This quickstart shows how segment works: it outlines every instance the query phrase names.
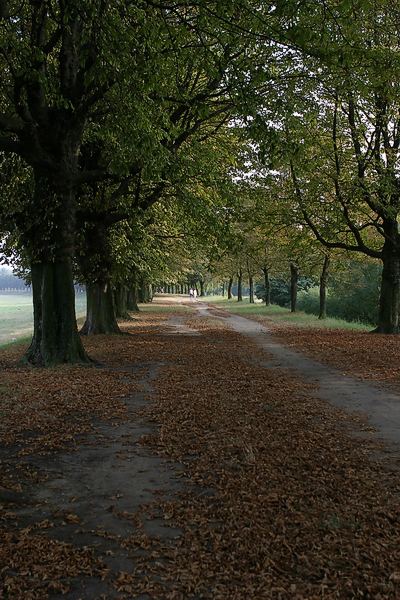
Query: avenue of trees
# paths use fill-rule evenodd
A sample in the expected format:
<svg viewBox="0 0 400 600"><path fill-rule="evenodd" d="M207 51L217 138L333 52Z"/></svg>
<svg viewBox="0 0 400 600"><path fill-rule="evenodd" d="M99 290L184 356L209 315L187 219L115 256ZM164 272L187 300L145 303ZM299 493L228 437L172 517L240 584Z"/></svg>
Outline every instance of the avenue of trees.
<svg viewBox="0 0 400 600"><path fill-rule="evenodd" d="M382 267L376 332L399 333L400 283L399 178L400 116L399 9L388 1L340 0L257 2L250 0L150 0L105 2L101 0L3 0L0 4L0 221L2 257L32 284L34 309L34 335L25 360L38 366L68 362L89 362L76 326L73 281L87 285L87 318L80 334L119 333L118 318L127 318L140 302L151 298L152 286L171 285L198 285L201 294L211 278L220 281L229 297L234 281L240 298L242 284L249 282L250 301L254 300L255 284L262 279L266 304L270 301L271 279L290 271L290 306L296 311L297 291L304 277L319 281L319 314L324 318L329 271L343 273L354 259ZM370 270L377 279L379 267Z"/></svg>

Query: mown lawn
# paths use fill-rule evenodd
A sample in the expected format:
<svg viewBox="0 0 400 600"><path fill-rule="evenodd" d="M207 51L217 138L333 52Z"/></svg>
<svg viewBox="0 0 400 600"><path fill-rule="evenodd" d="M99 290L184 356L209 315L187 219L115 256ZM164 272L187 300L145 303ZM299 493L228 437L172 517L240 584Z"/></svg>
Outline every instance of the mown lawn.
<svg viewBox="0 0 400 600"><path fill-rule="evenodd" d="M0 293L0 345L11 342L15 340L29 336L33 327L33 318L32 295L25 293L18 294L8 293ZM78 316L82 316L86 308L86 294L80 294L76 296L76 308Z"/></svg>
<svg viewBox="0 0 400 600"><path fill-rule="evenodd" d="M330 318L319 320L317 316L299 311L292 313L289 309L276 305L266 306L262 303L249 304L248 298L244 298L243 302L237 302L237 299L228 300L219 296L208 296L204 298L200 298L200 301L204 301L215 305L227 311L245 316L257 316L270 318L274 321L283 325L290 325L300 327L311 327L321 329L346 329L358 331L366 331L371 330L373 326L369 324L354 322L348 322L342 319Z"/></svg>

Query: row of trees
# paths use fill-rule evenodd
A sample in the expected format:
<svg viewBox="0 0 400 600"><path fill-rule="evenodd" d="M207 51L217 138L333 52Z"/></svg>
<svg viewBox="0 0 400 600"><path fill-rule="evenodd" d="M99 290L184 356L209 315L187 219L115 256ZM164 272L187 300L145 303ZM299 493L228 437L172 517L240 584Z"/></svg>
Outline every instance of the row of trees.
<svg viewBox="0 0 400 600"><path fill-rule="evenodd" d="M276 270L282 259L290 266L292 283L292 310L295 304L298 271L311 272L318 261L321 269L321 314L324 314L325 287L330 260L346 262L346 254L354 253L382 264L377 333L399 333L400 272L399 193L400 106L398 37L399 9L384 2L318 2L303 6L299 4L291 16L278 6L283 20L291 25L285 31L294 45L290 47L279 44L274 49L279 56L275 86L271 93L263 96L247 115L246 128L250 142L253 187L246 192L242 207L244 214L237 222L239 234L231 258L236 264L230 271L237 272L239 281L246 269L251 289L252 269L267 273L273 265ZM256 267L248 256L256 256Z"/></svg>
<svg viewBox="0 0 400 600"><path fill-rule="evenodd" d="M2 3L0 67L4 75L1 88L0 142L3 203L1 219L6 255L20 257L21 268L28 267L33 287L34 337L26 359L33 364L88 361L76 329L73 290L74 269L87 284L88 314L85 333L118 332L110 289L116 286L131 287L157 263L155 254L163 252L164 245L151 243L175 234L163 231L165 222L171 224L173 208L190 220L193 207L184 206L195 197L200 200L222 160L211 142L235 113L235 103L254 85L249 64L247 36L237 32L242 19L248 23L246 3L179 2L169 5L145 0L133 3L122 0L111 3L95 0L84 3L72 0L47 0ZM235 16L235 28L223 25L227 15ZM229 146L233 137L228 130L223 137Z"/></svg>
<svg viewBox="0 0 400 600"><path fill-rule="evenodd" d="M249 276L252 289L257 268L264 272L266 290L271 267L289 259L294 289L303 262L325 264L325 281L329 255L336 250L361 253L383 263L378 331L388 333L399 331L400 261L398 152L400 147L399 102L398 9L387 2L349 0L308 3L292 0L282 2L175 0L165 3L154 0L104 2L100 0L10 0L0 5L0 66L3 76L0 89L0 224L4 256L33 281L34 335L26 360L44 366L61 362L89 362L76 328L73 279L86 283L89 309L83 333L118 333L116 316L135 306L139 287L143 294L149 282L179 281L185 274L218 270Z"/></svg>

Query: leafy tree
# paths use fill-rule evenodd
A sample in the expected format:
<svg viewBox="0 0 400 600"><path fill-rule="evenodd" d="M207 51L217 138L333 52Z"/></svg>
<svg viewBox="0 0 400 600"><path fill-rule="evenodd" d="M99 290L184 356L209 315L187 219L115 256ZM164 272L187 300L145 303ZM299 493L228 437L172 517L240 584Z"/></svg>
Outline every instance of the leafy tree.
<svg viewBox="0 0 400 600"><path fill-rule="evenodd" d="M298 41L297 78L278 86L275 95L281 99L281 109L273 115L270 97L258 115L266 133L271 128L270 136L265 133L263 152L281 171L282 180L291 179L293 191L288 203L298 222L308 225L318 240L328 249L342 249L362 253L383 263L377 333L399 333L400 269L400 241L398 228L399 202L398 162L399 158L399 60L397 50L397 34L398 8L387 2L376 3L367 1L363 3L344 2L328 8L319 3L310 4L300 10L289 37Z"/></svg>
<svg viewBox="0 0 400 600"><path fill-rule="evenodd" d="M76 202L76 191L82 184L104 177L104 170L82 170L79 164L79 152L85 133L95 122L99 102L105 100L115 85L123 80L124 69L132 58L132 39L143 26L143 13L121 1L108 5L101 2L85 3L61 0L42 2L19 3L10 0L4 4L0 26L1 66L4 78L0 93L0 151L19 155L32 169L34 186L25 208L28 219L18 225L25 251L31 264L34 308L34 336L26 357L30 363L47 365L62 362L89 362L77 332L75 315L72 264L74 249ZM102 110L111 111L111 106L103 102Z"/></svg>

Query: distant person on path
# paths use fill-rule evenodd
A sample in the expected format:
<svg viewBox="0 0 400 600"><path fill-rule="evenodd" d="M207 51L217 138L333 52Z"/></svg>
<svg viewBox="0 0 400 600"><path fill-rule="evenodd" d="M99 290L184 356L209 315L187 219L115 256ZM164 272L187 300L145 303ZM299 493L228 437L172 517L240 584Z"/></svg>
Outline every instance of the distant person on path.
<svg viewBox="0 0 400 600"><path fill-rule="evenodd" d="M193 299L196 300L197 296L197 291L195 287L193 290Z"/></svg>
<svg viewBox="0 0 400 600"><path fill-rule="evenodd" d="M194 298L194 290L195 289L191 288L189 290L189 296L190 300L193 300Z"/></svg>

